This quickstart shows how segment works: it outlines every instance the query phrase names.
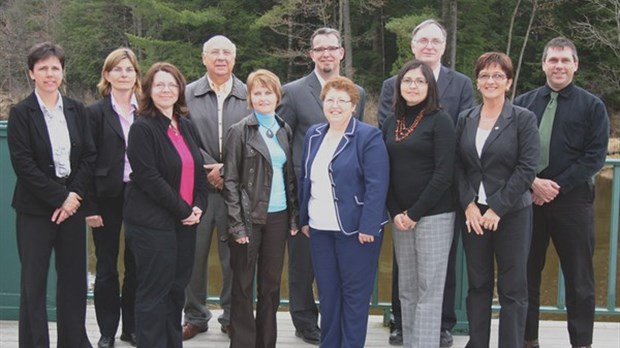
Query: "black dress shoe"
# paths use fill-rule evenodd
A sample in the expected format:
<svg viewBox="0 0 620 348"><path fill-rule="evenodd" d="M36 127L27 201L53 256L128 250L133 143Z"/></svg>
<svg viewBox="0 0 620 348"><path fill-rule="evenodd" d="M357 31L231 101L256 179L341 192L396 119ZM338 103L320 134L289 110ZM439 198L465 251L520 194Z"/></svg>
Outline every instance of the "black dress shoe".
<svg viewBox="0 0 620 348"><path fill-rule="evenodd" d="M450 331L448 330L442 330L440 333L440 347L443 348L448 348L452 346L453 344L453 337Z"/></svg>
<svg viewBox="0 0 620 348"><path fill-rule="evenodd" d="M312 329L307 330L299 331L301 330L296 330L295 334L296 336L301 338L304 342L315 345L320 345L320 329L318 328L314 328Z"/></svg>
<svg viewBox="0 0 620 348"><path fill-rule="evenodd" d="M98 348L113 348L114 346L114 337L106 336L101 336L101 337L98 342Z"/></svg>
<svg viewBox="0 0 620 348"><path fill-rule="evenodd" d="M402 346L403 344L403 336L402 329L398 328L395 328L390 334L389 340L389 344L395 346Z"/></svg>
<svg viewBox="0 0 620 348"><path fill-rule="evenodd" d="M136 334L134 333L127 333L123 332L120 337L120 340L123 341L130 343L133 347L137 347L137 343Z"/></svg>

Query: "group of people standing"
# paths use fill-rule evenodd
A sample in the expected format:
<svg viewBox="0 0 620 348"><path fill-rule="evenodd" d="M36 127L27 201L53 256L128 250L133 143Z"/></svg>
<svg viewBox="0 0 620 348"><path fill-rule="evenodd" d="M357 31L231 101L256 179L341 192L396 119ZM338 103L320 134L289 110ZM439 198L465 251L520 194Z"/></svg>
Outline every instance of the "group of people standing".
<svg viewBox="0 0 620 348"><path fill-rule="evenodd" d="M212 314L206 306L207 262L215 228L223 277L220 330L230 336L230 347L276 347L276 320L285 250L288 246L290 313L299 339L325 347L364 347L369 307L385 225L391 221L395 255L393 283L394 328L389 343L409 347L450 347L454 325L455 253L459 235L463 235L469 282L467 301L470 340L467 347L488 347L495 268L500 305L499 347L538 348L538 314L541 274L550 238L556 247L566 279L569 338L573 347L591 346L594 311L592 177L603 166L609 129L606 110L600 99L572 84L578 61L575 45L565 37L550 40L541 59L548 83L511 103L506 97L514 76L509 56L496 52L483 53L475 64L475 80L483 102L474 108L472 83L466 76L440 65L446 42L446 30L435 20L424 21L412 31L411 49L416 58L383 83L378 128L363 122L365 91L339 73L344 52L338 30L319 28L310 39L313 72L283 86L276 74L260 68L249 75L245 84L233 74L237 47L226 37L216 35L203 44L202 60L207 74L190 84L172 63L154 63L142 78L135 54L125 47L113 51L104 62L98 87L103 99L88 107L59 93L64 71L64 52L49 42L32 47L27 63L36 91L11 109L8 128L9 149L17 180L13 203L17 213L17 242L22 267L19 340L22 347L48 347L49 341L45 307L45 283L52 249L57 257L58 347L92 347L85 332L86 276L84 220L93 229L97 260L94 300L101 335L97 347L112 347L122 318L121 339L139 347L182 347L182 342L208 330ZM121 225L126 233L125 272L121 288L117 268ZM320 307L315 303L312 285L316 277ZM257 301L254 315L252 288L256 276Z"/></svg>

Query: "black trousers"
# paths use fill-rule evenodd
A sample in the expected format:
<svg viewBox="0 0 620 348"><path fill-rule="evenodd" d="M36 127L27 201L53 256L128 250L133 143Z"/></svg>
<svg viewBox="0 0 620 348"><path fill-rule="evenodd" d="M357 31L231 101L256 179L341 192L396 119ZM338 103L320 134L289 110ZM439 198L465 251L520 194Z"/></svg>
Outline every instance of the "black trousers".
<svg viewBox="0 0 620 348"><path fill-rule="evenodd" d="M310 239L301 233L289 238L288 241L289 305L289 309L292 320L296 330L301 331L312 330L317 328L319 311L315 302L313 288L314 275L310 247Z"/></svg>
<svg viewBox="0 0 620 348"><path fill-rule="evenodd" d="M552 240L559 257L565 281L568 330L572 346L586 346L592 344L593 327L595 307L595 296L593 262L594 241L594 215L593 211L594 187L589 183L584 183L567 194L561 194L548 204L534 207L534 229L528 264L528 307L525 340L538 339L540 296L541 274L545 264L546 253L550 240Z"/></svg>
<svg viewBox="0 0 620 348"><path fill-rule="evenodd" d="M93 228L93 238L95 247L96 263L96 276L94 290L94 303L97 321L101 335L111 337L116 335L119 321L122 311L122 333L135 333L134 307L135 297L136 278L134 257L129 245L125 242L124 259L125 271L123 279L122 291L120 290L117 260L119 252L120 233L122 224L123 195L111 198L99 198L98 202L104 226L97 228Z"/></svg>
<svg viewBox="0 0 620 348"><path fill-rule="evenodd" d="M266 225L253 225L249 244L238 244L232 237L229 241L231 249L231 265L233 272L231 304L231 348L272 348L276 346L277 334L277 325L276 316L280 301L280 287L286 242L289 234L289 220L287 211L268 213ZM252 299L252 287L256 268L257 294L256 318L254 318Z"/></svg>
<svg viewBox="0 0 620 348"><path fill-rule="evenodd" d="M135 307L135 324L138 347L143 348L182 348L182 332L181 323L184 300L184 290L188 283L191 276L194 257L196 233L196 225L190 226L178 225L173 229L156 229L125 223L125 231L127 240L134 253L136 267L137 281Z"/></svg>
<svg viewBox="0 0 620 348"><path fill-rule="evenodd" d="M532 210L529 206L501 217L497 231L490 231L485 229L483 235L478 235L473 232L469 233L465 230L463 240L466 255L469 285L467 299L467 312L469 324L469 341L465 347L472 348L485 348L489 346L491 319L491 310L495 280L494 264L497 263L497 290L501 307L499 318L498 347L507 348L522 348L527 306L527 257L531 241L532 229ZM488 207L481 205L481 214L485 212Z"/></svg>
<svg viewBox="0 0 620 348"><path fill-rule="evenodd" d="M18 212L16 223L18 251L21 265L21 280L19 326L19 348L49 347L49 339L46 306L46 287L52 249L55 256L55 267L57 275L57 294L56 298L57 314L57 347L82 348L91 347L85 328L86 298L87 293L86 262L86 228L83 214L78 210L77 214L69 218L59 225L50 221L51 216L32 215Z"/></svg>

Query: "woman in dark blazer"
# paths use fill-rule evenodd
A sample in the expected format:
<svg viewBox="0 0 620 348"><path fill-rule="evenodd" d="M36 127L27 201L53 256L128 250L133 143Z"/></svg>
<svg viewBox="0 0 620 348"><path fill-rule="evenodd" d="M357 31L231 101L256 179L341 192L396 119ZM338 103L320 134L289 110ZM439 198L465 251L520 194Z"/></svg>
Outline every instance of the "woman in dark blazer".
<svg viewBox="0 0 620 348"><path fill-rule="evenodd" d="M510 58L502 53L488 52L478 58L475 68L478 89L483 97L483 104L461 113L457 125L457 179L460 205L465 211L467 230L463 239L467 260L469 286L467 300L467 309L470 337L467 348L489 347L490 325L494 283L494 263L498 265L498 294L501 307L498 346L504 348L521 348L523 344L527 297L526 267L532 231L531 195L529 189L535 177L539 156L539 140L535 114L526 109L512 105L505 97L512 83L513 71Z"/></svg>
<svg viewBox="0 0 620 348"><path fill-rule="evenodd" d="M57 347L80 348L91 347L85 328L86 296L86 241L83 202L90 184L95 155L95 150L88 127L86 111L81 103L61 95L59 90L64 74L64 52L59 46L46 42L33 46L28 55L29 76L35 83L34 93L10 109L7 133L11 161L17 178L12 204L16 211L17 244L21 266L21 279L19 329L19 347L49 347L49 341L46 306L46 286L51 253L54 249L57 278Z"/></svg>
<svg viewBox="0 0 620 348"><path fill-rule="evenodd" d="M326 82L320 94L327 123L321 123L310 127L305 137L299 193L300 199L300 224L302 232L310 238L312 261L319 293L321 321L321 347L363 347L366 338L369 304L376 272L382 237L383 226L388 220L385 206L389 176L387 152L379 130L352 117L360 97L355 84L345 77L333 77Z"/></svg>
<svg viewBox="0 0 620 348"><path fill-rule="evenodd" d="M92 229L96 259L96 274L94 290L94 302L97 321L101 336L98 343L99 348L113 347L120 317L122 311L122 331L120 339L136 346L135 337L134 301L135 297L135 264L130 247L125 243L124 260L125 271L121 293L117 268L121 227L123 218L122 213L125 189L131 170L126 154L126 143L130 126L133 122L138 107L136 96L141 90L139 65L135 54L129 48L119 48L110 53L104 61L98 86L102 99L87 108L89 114L91 131L97 151L93 184L89 197L86 222Z"/></svg>
<svg viewBox="0 0 620 348"><path fill-rule="evenodd" d="M262 68L250 74L247 80L248 104L254 111L229 129L225 142L224 163L225 173L223 194L228 210L231 257L231 266L233 271L231 317L230 348L275 347L277 338L277 324L276 315L280 300L280 287L286 242L289 233L295 235L298 231L297 191L291 151L291 130L275 112L282 94L280 81L276 75ZM252 292L255 269L257 289L256 319L253 314Z"/></svg>
<svg viewBox="0 0 620 348"><path fill-rule="evenodd" d="M182 336L181 323L185 289L191 276L195 247L196 227L206 206L207 189L197 131L185 115L187 111L184 97L185 79L176 67L168 63L154 63L146 74L143 83L143 94L140 101L139 116L131 126L128 139L127 154L132 168L131 179L127 186L123 213L127 240L134 254L136 265L137 282L135 306L136 334L138 347L161 348L182 347Z"/></svg>
<svg viewBox="0 0 620 348"><path fill-rule="evenodd" d="M399 294L402 310L402 329L404 347L439 347L443 293L450 249L454 232L455 208L452 186L454 174L455 132L453 122L449 114L440 108L438 87L430 67L416 59L404 65L397 76L395 85L394 114L383 123L384 137L390 158L390 185L387 204L393 223L394 248L399 272Z"/></svg>

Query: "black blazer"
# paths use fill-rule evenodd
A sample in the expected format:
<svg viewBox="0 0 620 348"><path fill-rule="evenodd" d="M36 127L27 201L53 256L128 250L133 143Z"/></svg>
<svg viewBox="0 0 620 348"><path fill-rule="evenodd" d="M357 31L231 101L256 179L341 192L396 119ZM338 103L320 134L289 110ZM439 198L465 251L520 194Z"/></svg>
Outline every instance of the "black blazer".
<svg viewBox="0 0 620 348"><path fill-rule="evenodd" d="M529 189L535 177L539 158L539 138L535 115L529 110L513 105L507 100L483 147L480 158L475 147L475 139L480 118L481 106L477 106L461 113L457 125L457 162L456 173L460 204L464 210L471 202L475 202L479 186L482 180L487 197L487 203L499 217L530 205L532 201Z"/></svg>
<svg viewBox="0 0 620 348"><path fill-rule="evenodd" d="M10 109L8 122L7 137L12 165L17 177L12 205L18 212L39 215L47 215L51 216L55 209L61 206L71 191L85 198L92 174L92 170L96 153L88 126L88 121L84 104L63 96L63 109L71 141L71 150L70 157L71 173L65 184L59 182L56 177L51 145L47 126L36 96L34 93Z"/></svg>
<svg viewBox="0 0 620 348"><path fill-rule="evenodd" d="M124 220L129 223L155 229L170 229L175 227L192 213L192 206L188 205L182 198L179 191L181 178L181 160L176 149L167 134L167 130L170 125L171 120L159 112L155 117L137 116L130 129L128 140L127 152L128 158L132 167L131 180L127 185L123 212ZM180 131L192 155L194 162L194 199L193 206L198 206L204 213L207 205L207 196L206 173L203 167L203 161L200 151L200 141L197 131L191 121L185 117L180 117L178 122Z"/></svg>
<svg viewBox="0 0 620 348"><path fill-rule="evenodd" d="M90 194L91 198L89 201L89 211L91 215L99 214L97 201L97 197L117 197L123 193L123 185L124 161L126 150L126 145L125 138L119 117L112 107L111 96L110 94L103 99L87 107L90 129L97 153L93 174L93 185Z"/></svg>

